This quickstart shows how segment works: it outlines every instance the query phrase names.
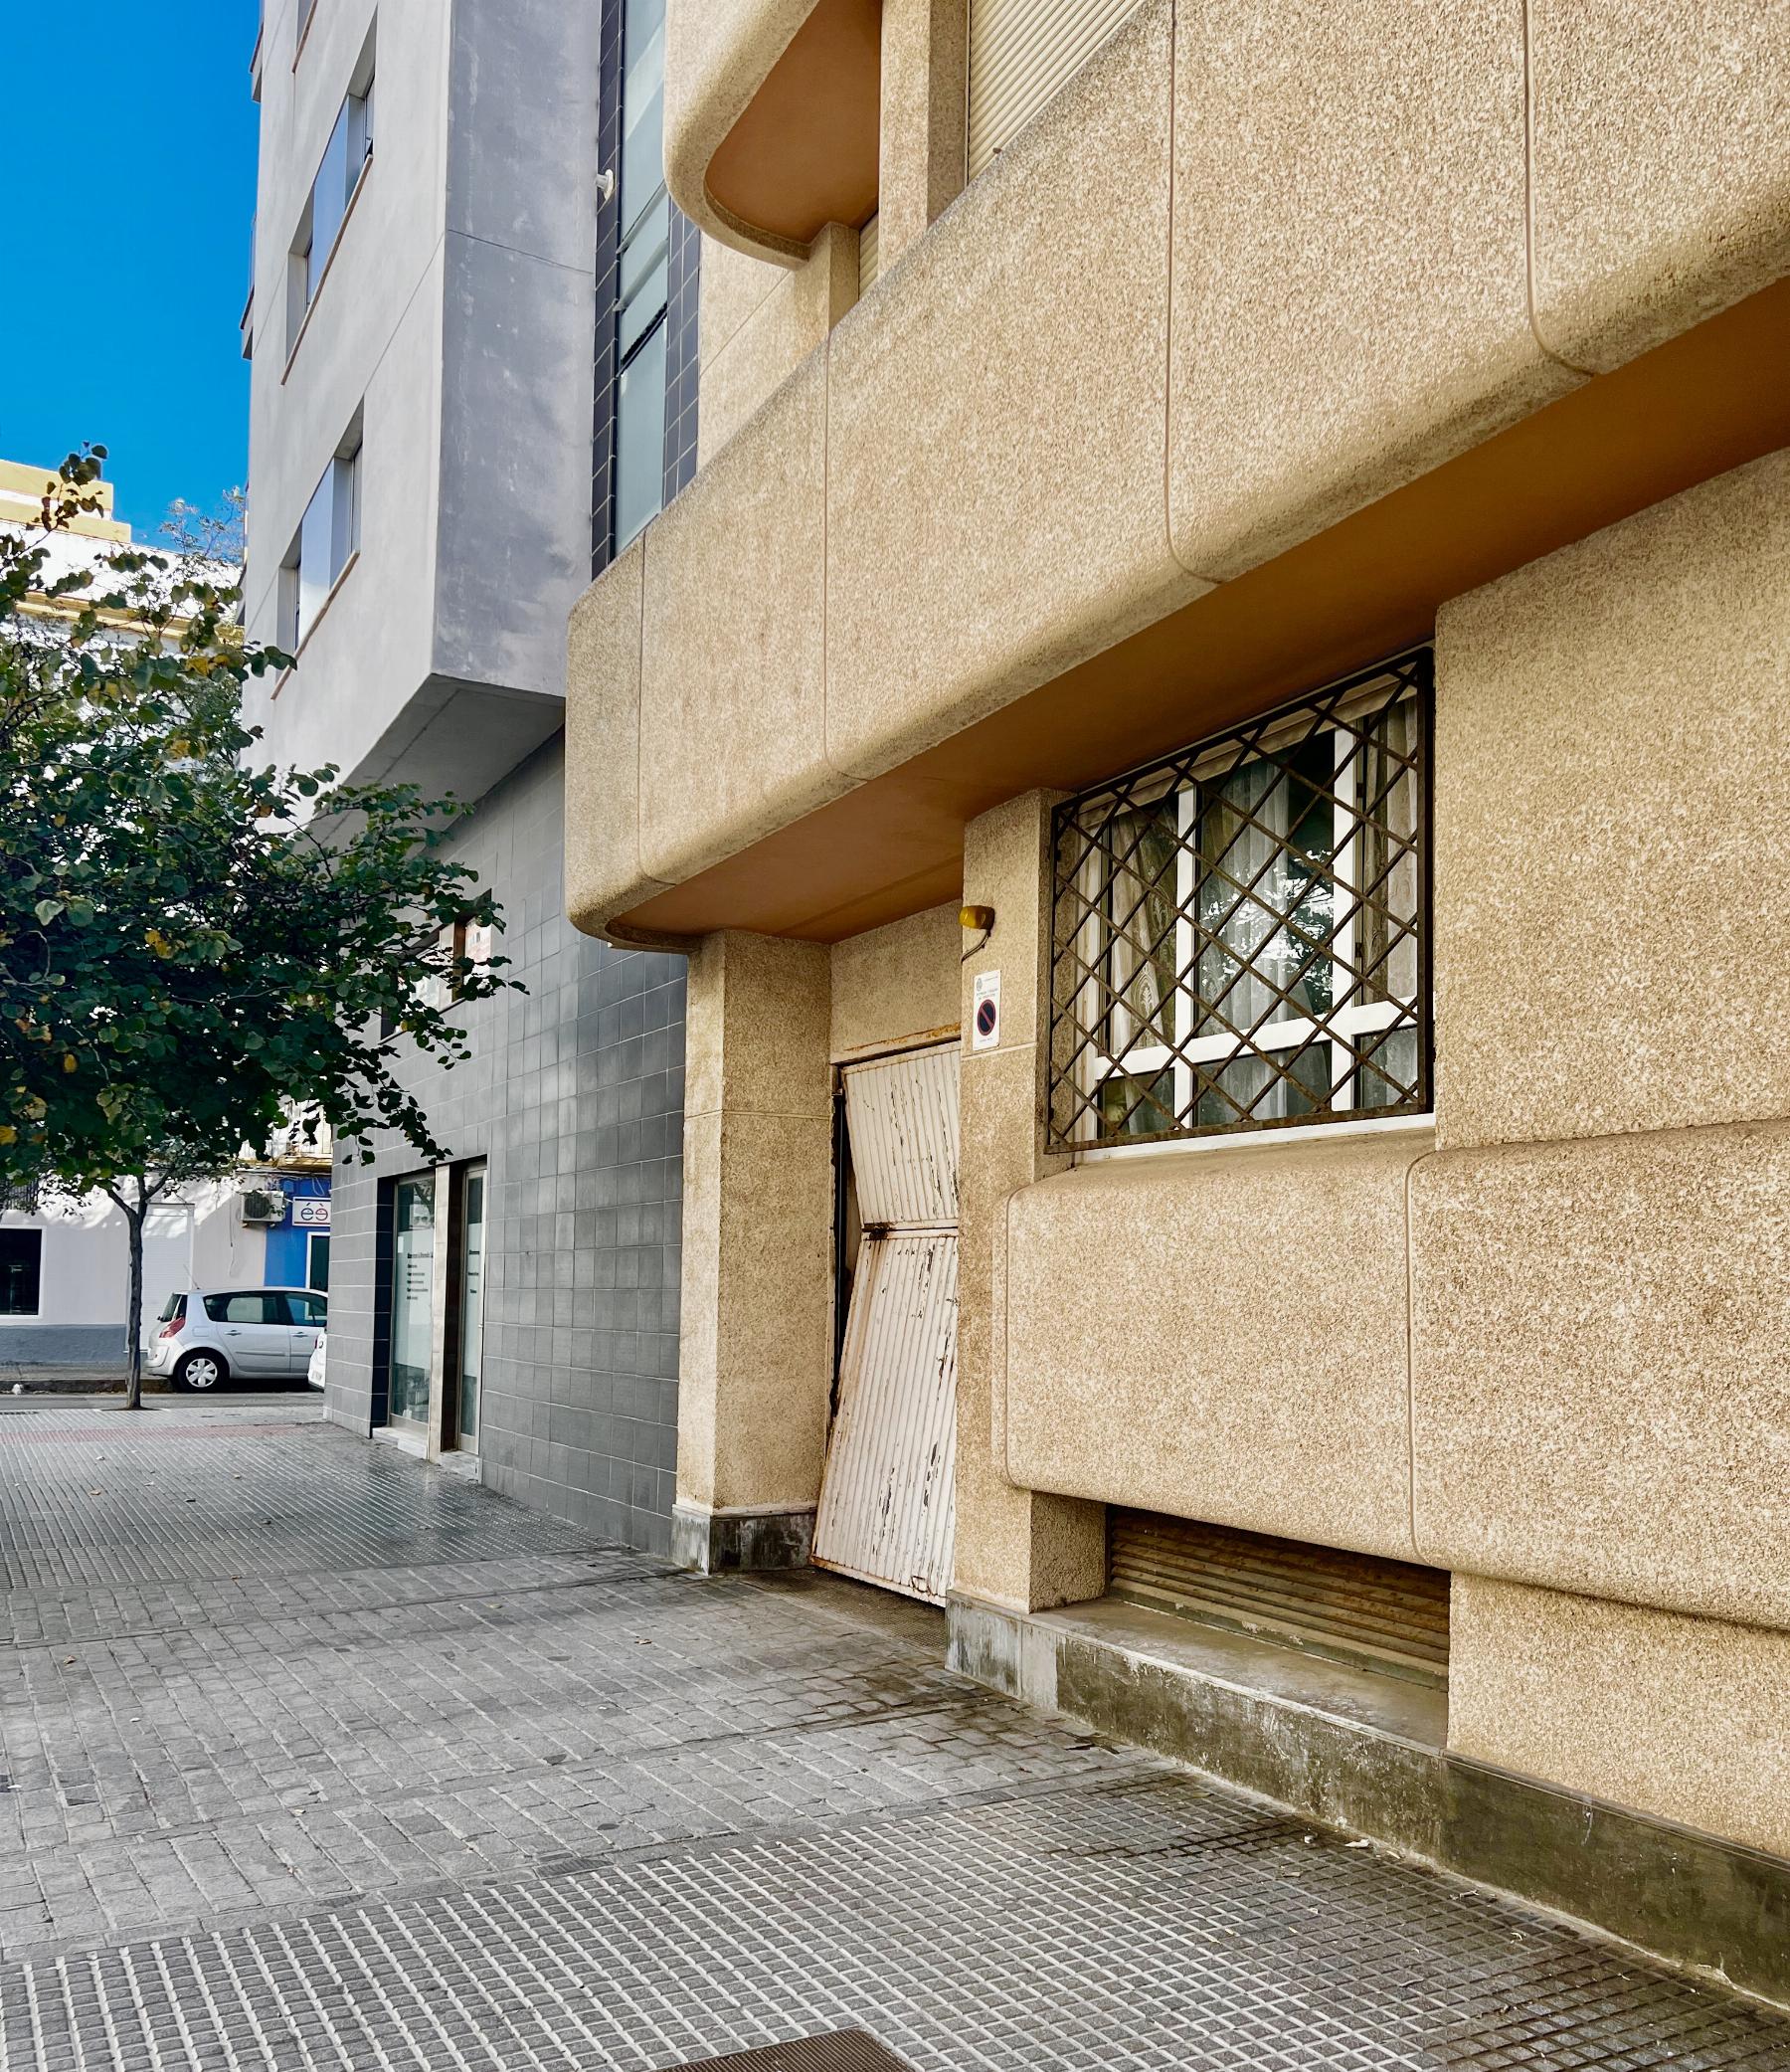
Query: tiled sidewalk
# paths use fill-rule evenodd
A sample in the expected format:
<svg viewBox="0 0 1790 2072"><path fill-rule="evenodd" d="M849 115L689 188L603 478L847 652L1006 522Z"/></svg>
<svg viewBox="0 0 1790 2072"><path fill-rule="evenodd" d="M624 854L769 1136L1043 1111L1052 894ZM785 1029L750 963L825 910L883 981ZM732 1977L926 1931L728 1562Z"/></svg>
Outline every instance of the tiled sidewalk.
<svg viewBox="0 0 1790 2072"><path fill-rule="evenodd" d="M9 1645L0 1656L0 2066L659 2066L839 2026L864 2026L917 2066L1445 2067L1790 2071L1790 2021L1649 1969L1536 1918L1301 1826L1142 1756L1006 1704L944 1672L935 1613L829 1581L700 1581L579 1539L464 1482L322 1424L313 1409L157 1408L144 1413L0 1410L0 1544Z"/></svg>

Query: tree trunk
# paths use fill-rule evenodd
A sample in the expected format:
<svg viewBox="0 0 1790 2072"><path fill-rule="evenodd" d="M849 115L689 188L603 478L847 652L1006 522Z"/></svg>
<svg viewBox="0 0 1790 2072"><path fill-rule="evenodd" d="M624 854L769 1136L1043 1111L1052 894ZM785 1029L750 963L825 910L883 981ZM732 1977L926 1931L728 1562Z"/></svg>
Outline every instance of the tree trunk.
<svg viewBox="0 0 1790 2072"><path fill-rule="evenodd" d="M145 1185L140 1177L135 1180L136 1205L121 1201L126 1220L128 1244L126 1382L124 1409L135 1411L141 1408L141 1316L143 1285L143 1229L147 1205Z"/></svg>

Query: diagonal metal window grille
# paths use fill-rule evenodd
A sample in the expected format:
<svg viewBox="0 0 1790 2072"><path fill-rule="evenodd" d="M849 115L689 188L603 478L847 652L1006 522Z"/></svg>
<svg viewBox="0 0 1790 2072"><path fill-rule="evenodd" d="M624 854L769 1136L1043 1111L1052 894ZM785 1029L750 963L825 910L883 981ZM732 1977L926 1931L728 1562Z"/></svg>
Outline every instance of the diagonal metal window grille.
<svg viewBox="0 0 1790 2072"><path fill-rule="evenodd" d="M1300 702L1069 801L1055 812L1049 1142L1059 1151L1419 1112L1430 1107L1428 763L1433 659L1427 647L1341 681Z"/></svg>

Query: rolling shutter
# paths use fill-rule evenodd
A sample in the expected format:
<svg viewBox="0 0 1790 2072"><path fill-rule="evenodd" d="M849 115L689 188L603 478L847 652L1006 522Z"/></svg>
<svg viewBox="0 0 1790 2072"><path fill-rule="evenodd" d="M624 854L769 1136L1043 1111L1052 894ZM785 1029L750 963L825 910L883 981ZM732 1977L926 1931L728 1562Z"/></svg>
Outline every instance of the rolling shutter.
<svg viewBox="0 0 1790 2072"><path fill-rule="evenodd" d="M1110 1592L1116 1598L1278 1644L1430 1685L1446 1685L1448 1657L1448 1576L1445 1571L1116 1507L1110 1513Z"/></svg>
<svg viewBox="0 0 1790 2072"><path fill-rule="evenodd" d="M870 288L878 277L878 215L872 214L859 232L859 292L860 296Z"/></svg>
<svg viewBox="0 0 1790 2072"><path fill-rule="evenodd" d="M968 173L973 179L1088 59L1135 8L1140 0L971 0L970 28Z"/></svg>

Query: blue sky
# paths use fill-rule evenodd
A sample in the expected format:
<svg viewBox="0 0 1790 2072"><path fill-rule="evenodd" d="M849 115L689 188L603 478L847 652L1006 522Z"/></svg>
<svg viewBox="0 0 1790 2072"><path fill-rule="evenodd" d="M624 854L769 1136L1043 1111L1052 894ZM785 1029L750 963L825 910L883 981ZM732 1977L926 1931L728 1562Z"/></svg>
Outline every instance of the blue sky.
<svg viewBox="0 0 1790 2072"><path fill-rule="evenodd" d="M52 465L85 439L107 445L119 511L143 536L156 530L176 496L209 509L247 474L248 364L240 359L238 321L247 290L258 111L250 100L248 68L259 12L257 0L0 0L0 81L5 81L13 208L9 209L5 322L0 327L0 458Z"/></svg>

